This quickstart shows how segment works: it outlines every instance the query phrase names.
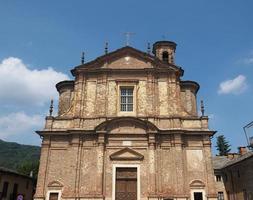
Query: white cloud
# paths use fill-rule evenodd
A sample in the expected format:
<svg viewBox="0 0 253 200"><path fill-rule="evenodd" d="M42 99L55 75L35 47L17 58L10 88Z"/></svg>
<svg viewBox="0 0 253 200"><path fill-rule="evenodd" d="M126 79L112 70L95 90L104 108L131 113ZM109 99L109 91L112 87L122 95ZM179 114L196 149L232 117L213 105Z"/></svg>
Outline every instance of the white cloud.
<svg viewBox="0 0 253 200"><path fill-rule="evenodd" d="M42 69L43 70L30 69L25 65L21 59L12 57L10 57L3 60L0 64L0 103L3 105L16 105L44 105L51 98L57 99L58 95L55 86L56 83L60 81L70 79L66 74L56 71L52 68Z"/></svg>
<svg viewBox="0 0 253 200"><path fill-rule="evenodd" d="M240 94L244 92L247 88L248 87L246 81L246 77L242 75L238 75L236 78L229 80L224 81L220 83L218 93L221 94Z"/></svg>
<svg viewBox="0 0 253 200"><path fill-rule="evenodd" d="M38 115L34 115L30 116L23 112L17 112L15 113L11 113L4 116L0 116L0 139L8 139L14 136L18 136L19 135L23 137L29 136L30 135L34 133L34 131L42 128L45 122L44 118L42 116Z"/></svg>
<svg viewBox="0 0 253 200"><path fill-rule="evenodd" d="M237 63L239 64L248 65L252 65L253 63L253 51L252 51L248 54L247 58L246 56L243 58L238 60Z"/></svg>
<svg viewBox="0 0 253 200"><path fill-rule="evenodd" d="M253 64L253 57L248 57L249 58L245 58L243 61L244 64L249 64L247 65L252 64Z"/></svg>

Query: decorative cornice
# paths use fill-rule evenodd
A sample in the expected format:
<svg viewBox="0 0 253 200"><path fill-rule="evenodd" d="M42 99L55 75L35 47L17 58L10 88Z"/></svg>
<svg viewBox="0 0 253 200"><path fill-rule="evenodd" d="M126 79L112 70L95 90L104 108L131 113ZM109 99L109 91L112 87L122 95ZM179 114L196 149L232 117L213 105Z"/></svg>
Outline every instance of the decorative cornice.
<svg viewBox="0 0 253 200"><path fill-rule="evenodd" d="M73 89L74 87L74 81L72 80L64 80L66 81L62 81L56 84L56 88L58 92L61 92L62 89L69 88Z"/></svg>
<svg viewBox="0 0 253 200"><path fill-rule="evenodd" d="M71 70L72 75L76 77L77 72L84 71L94 72L94 70L100 70L98 71L106 70L101 68L102 67L104 63L109 63L121 57L126 56L132 56L136 58L138 58L145 61L145 62L149 62L156 68L161 68L173 70L177 72L179 72L179 76L183 76L183 72L184 72L182 68L172 64L165 63L160 60L156 57L147 53L141 51L132 47L127 46L117 50L99 57L92 61L75 67L75 68ZM110 69L110 71L115 71L114 69Z"/></svg>
<svg viewBox="0 0 253 200"><path fill-rule="evenodd" d="M189 88L193 89L195 94L197 93L200 87L200 86L197 82L193 81L185 80L187 81L180 81L180 85L183 90L185 88Z"/></svg>

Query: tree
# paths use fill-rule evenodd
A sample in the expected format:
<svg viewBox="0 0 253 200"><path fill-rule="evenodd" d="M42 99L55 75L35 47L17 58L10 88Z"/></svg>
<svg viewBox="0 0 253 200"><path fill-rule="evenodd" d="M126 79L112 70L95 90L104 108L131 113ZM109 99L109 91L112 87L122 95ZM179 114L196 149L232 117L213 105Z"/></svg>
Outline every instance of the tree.
<svg viewBox="0 0 253 200"><path fill-rule="evenodd" d="M31 171L32 173L34 181L35 180L37 180L38 171L39 167L39 163L36 159L36 161L26 161L22 163L22 164L17 167L17 171L22 174L29 176L30 176Z"/></svg>
<svg viewBox="0 0 253 200"><path fill-rule="evenodd" d="M231 146L227 140L226 139L224 135L221 135L217 137L216 148L219 152L219 156L224 156L228 154L231 150L230 148Z"/></svg>

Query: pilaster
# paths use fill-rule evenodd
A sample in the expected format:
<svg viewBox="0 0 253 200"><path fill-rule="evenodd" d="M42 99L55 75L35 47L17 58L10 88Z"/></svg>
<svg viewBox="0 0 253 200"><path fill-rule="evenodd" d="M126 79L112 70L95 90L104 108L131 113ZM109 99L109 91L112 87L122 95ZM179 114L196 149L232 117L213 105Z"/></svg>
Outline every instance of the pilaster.
<svg viewBox="0 0 253 200"><path fill-rule="evenodd" d="M156 194L157 190L156 185L156 169L155 164L156 160L155 155L155 133L150 133L152 132L148 133L149 137L149 191L150 195L152 195Z"/></svg>
<svg viewBox="0 0 253 200"><path fill-rule="evenodd" d="M98 136L97 143L97 169L96 186L96 193L99 195L103 195L104 173L104 154L105 146L104 148L105 142L105 137L106 131L97 131Z"/></svg>
<svg viewBox="0 0 253 200"><path fill-rule="evenodd" d="M182 136L179 132L178 134L174 134L174 157L176 169L175 168L176 180L176 195L181 195L181 196L185 194L184 188L185 182L184 162L183 157L184 159L183 145Z"/></svg>
<svg viewBox="0 0 253 200"><path fill-rule="evenodd" d="M40 159L40 163L37 182L36 192L34 196L34 198L38 199L45 198L46 192L46 180L47 174L48 164L50 153L50 137L48 136L46 137L44 137L42 142Z"/></svg>
<svg viewBox="0 0 253 200"><path fill-rule="evenodd" d="M210 137L208 136L203 136L203 149L205 162L206 166L207 180L207 195L208 199L212 199L216 197L217 195L216 189L214 176L214 172L212 162L211 148L211 144Z"/></svg>
<svg viewBox="0 0 253 200"><path fill-rule="evenodd" d="M75 103L74 101L75 109L74 116L76 117L80 117L81 113L82 105L82 97L83 87L82 87L84 82L83 78L84 80L83 74L79 73L81 74L77 74L75 82L74 90L75 94L74 99Z"/></svg>

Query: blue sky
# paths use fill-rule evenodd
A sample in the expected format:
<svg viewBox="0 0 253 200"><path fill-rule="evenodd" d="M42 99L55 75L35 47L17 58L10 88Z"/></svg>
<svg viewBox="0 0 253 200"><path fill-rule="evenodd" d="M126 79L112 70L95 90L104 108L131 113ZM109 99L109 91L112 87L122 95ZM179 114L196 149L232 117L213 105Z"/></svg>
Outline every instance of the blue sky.
<svg viewBox="0 0 253 200"><path fill-rule="evenodd" d="M58 97L53 85L62 79L71 78L70 69L79 64L81 51L85 51L86 61L91 60L103 54L105 41L109 41L109 50L114 50L125 45L125 39L123 33L128 31L136 33L131 38L131 46L146 51L147 42L153 43L158 40L171 40L177 43L176 61L185 71L184 80L196 80L201 86L198 96L198 101L204 100L206 112L210 117L210 127L218 131L217 135L224 134L233 146L234 152L238 146L246 145L246 141L242 127L253 120L252 114L253 90L253 20L253 1L223 0L208 1L204 0L181 0L177 1L165 0L152 1L148 0L133 0L123 1L117 0L69 1L65 0L57 1L24 1L2 1L0 8L0 117L0 139L28 144L40 145L40 138L33 132L43 126L45 116L48 111L49 99Z"/></svg>

